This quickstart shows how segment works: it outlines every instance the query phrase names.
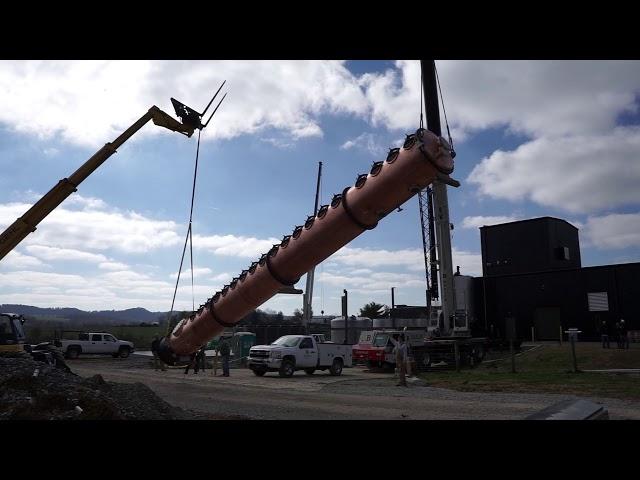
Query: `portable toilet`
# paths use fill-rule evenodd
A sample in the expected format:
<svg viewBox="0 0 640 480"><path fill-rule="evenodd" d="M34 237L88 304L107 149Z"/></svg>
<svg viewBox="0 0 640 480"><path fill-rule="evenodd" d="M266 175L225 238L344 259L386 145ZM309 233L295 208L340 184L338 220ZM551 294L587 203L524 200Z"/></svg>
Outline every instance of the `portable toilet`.
<svg viewBox="0 0 640 480"><path fill-rule="evenodd" d="M256 344L256 334L251 332L236 332L233 337L231 341L234 352L236 358L245 358L249 356L250 348Z"/></svg>

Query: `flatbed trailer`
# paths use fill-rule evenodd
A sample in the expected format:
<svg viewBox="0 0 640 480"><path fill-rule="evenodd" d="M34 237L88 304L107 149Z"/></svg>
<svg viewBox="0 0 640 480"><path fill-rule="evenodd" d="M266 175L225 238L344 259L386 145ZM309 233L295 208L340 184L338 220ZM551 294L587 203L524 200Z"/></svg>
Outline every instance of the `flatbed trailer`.
<svg viewBox="0 0 640 480"><path fill-rule="evenodd" d="M419 371L423 371L429 369L436 364L444 362L448 366L454 366L458 367L462 365L474 366L482 362L485 356L488 343L488 339L484 337L439 337L426 340L423 345L412 348L412 356L415 363L415 368Z"/></svg>

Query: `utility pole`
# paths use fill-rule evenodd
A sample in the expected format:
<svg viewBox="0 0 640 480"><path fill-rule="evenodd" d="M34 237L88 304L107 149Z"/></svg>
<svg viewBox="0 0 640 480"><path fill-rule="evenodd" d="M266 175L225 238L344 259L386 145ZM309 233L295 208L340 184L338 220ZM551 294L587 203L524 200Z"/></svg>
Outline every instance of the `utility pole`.
<svg viewBox="0 0 640 480"><path fill-rule="evenodd" d="M441 302L444 319L442 336L452 336L454 328L455 301L450 230L451 228L449 216L447 185L437 180L433 184L432 191L436 237L437 237L439 276L441 292ZM439 136L442 136L439 111L438 92L434 60L421 60L421 65L427 129Z"/></svg>
<svg viewBox="0 0 640 480"><path fill-rule="evenodd" d="M396 329L395 314L395 304L394 293L395 287L392 287L391 290L391 297L392 303L391 312L392 324L392 328Z"/></svg>
<svg viewBox="0 0 640 480"><path fill-rule="evenodd" d="M348 342L348 293L346 289L342 289L344 294L341 298L342 302L342 312L345 322L345 335L344 339L343 344L347 344Z"/></svg>
<svg viewBox="0 0 640 480"><path fill-rule="evenodd" d="M305 327L305 333L309 335L309 327L308 325L311 319L312 313L312 307L313 289L315 265L307 274L306 280L305 293L303 297L303 323ZM318 211L319 196L322 168L322 162L319 162L316 191L314 209L314 216L316 216Z"/></svg>

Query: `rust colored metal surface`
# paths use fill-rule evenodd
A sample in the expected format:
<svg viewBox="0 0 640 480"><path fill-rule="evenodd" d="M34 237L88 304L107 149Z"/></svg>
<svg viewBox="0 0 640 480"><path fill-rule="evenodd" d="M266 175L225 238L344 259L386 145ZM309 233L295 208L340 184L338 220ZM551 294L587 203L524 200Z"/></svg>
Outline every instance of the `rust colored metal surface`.
<svg viewBox="0 0 640 480"><path fill-rule="evenodd" d="M358 175L354 186L345 188L342 193L335 195L330 205L325 205L320 208L317 215L308 217L304 224L295 228L292 234L284 236L280 244L276 245L220 291L215 293L191 318L182 320L164 342L174 356L187 355L193 353L203 344L240 320L248 313L276 294L281 287L295 284L301 276L354 239L366 230L374 228L380 220L434 181L438 177L445 177L453 171L453 161L450 147L446 141L427 130L420 129L414 134L408 135L402 148L390 150L386 161L374 163L369 174Z"/></svg>

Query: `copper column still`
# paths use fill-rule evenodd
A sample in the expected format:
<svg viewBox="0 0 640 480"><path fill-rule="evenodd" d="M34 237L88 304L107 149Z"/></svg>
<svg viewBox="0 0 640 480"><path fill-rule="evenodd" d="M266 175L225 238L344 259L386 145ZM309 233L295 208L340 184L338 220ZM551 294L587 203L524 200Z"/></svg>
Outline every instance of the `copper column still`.
<svg viewBox="0 0 640 480"><path fill-rule="evenodd" d="M354 186L345 188L343 192L334 196L331 204L322 206L316 216L310 216L303 225L296 227L291 235L285 235L280 244L274 245L272 249L215 294L190 318L181 320L170 335L161 341L160 355L166 363L173 364L179 363L205 343L223 331L224 327L231 327L246 315L276 294L281 287L295 284L301 276L367 230L374 229L379 221L437 179L446 183L458 183L448 177L453 170L453 160L449 144L442 138L425 129L418 129L415 134L408 135L402 148L391 149L386 160L374 163L369 174L358 175Z"/></svg>

